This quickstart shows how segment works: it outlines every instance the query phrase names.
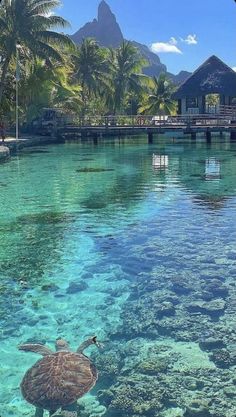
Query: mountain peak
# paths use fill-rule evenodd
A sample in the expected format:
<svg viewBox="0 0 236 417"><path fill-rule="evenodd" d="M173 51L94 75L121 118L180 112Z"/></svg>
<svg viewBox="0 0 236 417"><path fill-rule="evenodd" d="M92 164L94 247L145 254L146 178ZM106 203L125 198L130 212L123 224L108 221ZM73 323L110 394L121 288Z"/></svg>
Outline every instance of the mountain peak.
<svg viewBox="0 0 236 417"><path fill-rule="evenodd" d="M103 25L105 25L105 28L117 32L117 33L120 32L119 35L121 35L123 39L123 37L120 28L116 20L116 18L114 14L112 12L109 5L107 4L105 0L102 0L99 5L98 8L98 24Z"/></svg>
<svg viewBox="0 0 236 417"><path fill-rule="evenodd" d="M100 13L101 14L109 12L111 15L112 13L110 7L106 2L105 0L102 0L99 5L98 8L98 18Z"/></svg>
<svg viewBox="0 0 236 417"><path fill-rule="evenodd" d="M101 46L110 47L117 47L121 44L123 40L123 36L119 25L117 22L115 17L106 1L102 0L99 5L98 10L98 17L91 22L87 23L72 36L75 43L80 44L84 38L90 37L91 38L95 38Z"/></svg>
<svg viewBox="0 0 236 417"><path fill-rule="evenodd" d="M117 22L116 17L112 12L110 7L105 0L102 0L98 7L98 11L97 20L96 18L92 21L87 23L72 36L73 41L77 44L81 44L84 38L94 38L102 46L107 47L111 47L115 48L119 46L124 39L119 25ZM150 51L148 47L139 43L132 41L133 45L138 48L142 56L146 59L148 63L148 67L144 68L144 73L150 76L156 75L157 76L161 73L167 71L166 66L162 64L159 57L155 54ZM180 78L187 78L183 76ZM174 76L171 77L174 79Z"/></svg>

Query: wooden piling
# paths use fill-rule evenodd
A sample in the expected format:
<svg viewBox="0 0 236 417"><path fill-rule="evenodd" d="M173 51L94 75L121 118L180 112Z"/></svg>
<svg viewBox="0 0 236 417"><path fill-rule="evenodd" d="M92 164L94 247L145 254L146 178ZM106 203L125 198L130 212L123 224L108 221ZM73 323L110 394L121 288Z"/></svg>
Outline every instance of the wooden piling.
<svg viewBox="0 0 236 417"><path fill-rule="evenodd" d="M211 132L208 128L206 131L206 139L207 143L211 143Z"/></svg>
<svg viewBox="0 0 236 417"><path fill-rule="evenodd" d="M153 133L152 132L148 132L148 143L151 144L153 143Z"/></svg>
<svg viewBox="0 0 236 417"><path fill-rule="evenodd" d="M93 136L93 142L95 146L98 144L98 133L95 132Z"/></svg>
<svg viewBox="0 0 236 417"><path fill-rule="evenodd" d="M234 130L233 129L230 133L230 140L232 141L236 141L236 131Z"/></svg>
<svg viewBox="0 0 236 417"><path fill-rule="evenodd" d="M194 131L192 131L191 134L191 140L195 141L197 136L197 133Z"/></svg>

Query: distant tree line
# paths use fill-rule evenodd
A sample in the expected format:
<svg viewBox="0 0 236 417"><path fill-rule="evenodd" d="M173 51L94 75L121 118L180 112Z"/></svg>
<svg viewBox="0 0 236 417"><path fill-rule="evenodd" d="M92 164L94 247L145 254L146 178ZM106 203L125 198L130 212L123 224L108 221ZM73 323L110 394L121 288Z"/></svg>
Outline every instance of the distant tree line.
<svg viewBox="0 0 236 417"><path fill-rule="evenodd" d="M68 36L58 31L66 28L70 25L64 18L54 15L54 9L60 5L59 0L4 0L1 4L0 14L0 117L14 118L15 105L15 94L16 80L19 85L19 105L21 121L28 122L39 115L43 107L57 107L78 115L135 114L139 113L158 114L173 114L176 109L176 103L170 98L175 88L172 83L163 73L157 78L150 78L142 73L142 68L147 64L139 52L130 42L125 41L116 49L101 48L94 39L85 39L80 46L76 46Z"/></svg>

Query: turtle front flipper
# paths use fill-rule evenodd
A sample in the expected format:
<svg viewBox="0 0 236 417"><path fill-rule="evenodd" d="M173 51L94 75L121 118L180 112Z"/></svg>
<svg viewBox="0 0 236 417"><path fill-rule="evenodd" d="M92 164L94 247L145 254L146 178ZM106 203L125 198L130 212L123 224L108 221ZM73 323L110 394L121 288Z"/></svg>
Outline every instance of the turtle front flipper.
<svg viewBox="0 0 236 417"><path fill-rule="evenodd" d="M54 352L50 349L47 347L43 345L37 344L22 344L24 345L19 345L18 348L20 350L32 352L40 354L40 355L45 356L52 355Z"/></svg>

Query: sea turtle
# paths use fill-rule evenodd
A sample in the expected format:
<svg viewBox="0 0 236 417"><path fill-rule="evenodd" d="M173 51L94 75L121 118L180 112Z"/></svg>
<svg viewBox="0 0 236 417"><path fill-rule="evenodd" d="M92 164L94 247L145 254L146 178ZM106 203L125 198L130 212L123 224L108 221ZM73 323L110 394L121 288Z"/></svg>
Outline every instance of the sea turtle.
<svg viewBox="0 0 236 417"><path fill-rule="evenodd" d="M26 372L21 383L21 391L24 398L30 403L36 406L36 410L35 417L39 417L43 416L44 408L49 411L51 417L57 410L61 408L65 410L67 406L74 403L95 385L97 378L97 370L88 357L83 354L84 349L93 344L100 346L97 340L96 335L83 342L78 348L76 352L71 351L67 342L62 339L57 339L55 344L56 352L43 345L30 343L19 345L19 350L34 352L44 356L39 360Z"/></svg>

